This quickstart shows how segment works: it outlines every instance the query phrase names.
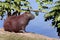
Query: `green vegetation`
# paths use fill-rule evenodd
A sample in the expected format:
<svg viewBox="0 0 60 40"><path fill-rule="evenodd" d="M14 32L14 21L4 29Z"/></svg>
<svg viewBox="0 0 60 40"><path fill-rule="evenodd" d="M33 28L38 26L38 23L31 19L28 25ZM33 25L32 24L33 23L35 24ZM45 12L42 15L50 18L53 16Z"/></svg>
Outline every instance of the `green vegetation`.
<svg viewBox="0 0 60 40"><path fill-rule="evenodd" d="M6 35L0 35L0 40L38 40L36 38L32 38L19 35L13 34L8 34L10 35L4 34ZM40 40L43 40L41 37Z"/></svg>
<svg viewBox="0 0 60 40"><path fill-rule="evenodd" d="M3 18L6 11L7 11L7 16L11 16L12 15L11 12L14 11L18 11L18 15L20 15L21 12L33 12L31 11L35 12L36 16L38 16L38 13L41 12L49 12L46 10L44 10L49 8L45 5L50 4L51 4L53 0L43 0L39 1L41 0L36 0L36 2L38 5L38 10L33 10L32 6L30 6L30 2L26 0L17 0L19 1L15 0L6 0L3 2L0 1L0 16L2 17L1 20ZM17 13L16 12L16 14L17 14Z"/></svg>
<svg viewBox="0 0 60 40"><path fill-rule="evenodd" d="M56 4L53 6L52 6L50 10L52 11L49 11L49 12L45 14L45 21L50 20L52 20L52 26L57 27L58 36L60 36L60 0L57 1L52 4Z"/></svg>
<svg viewBox="0 0 60 40"><path fill-rule="evenodd" d="M45 13L45 21L53 19L52 20L52 26L54 26L58 28L60 28L60 1L57 1L53 4L56 4L51 8L51 12L50 10L46 15Z"/></svg>

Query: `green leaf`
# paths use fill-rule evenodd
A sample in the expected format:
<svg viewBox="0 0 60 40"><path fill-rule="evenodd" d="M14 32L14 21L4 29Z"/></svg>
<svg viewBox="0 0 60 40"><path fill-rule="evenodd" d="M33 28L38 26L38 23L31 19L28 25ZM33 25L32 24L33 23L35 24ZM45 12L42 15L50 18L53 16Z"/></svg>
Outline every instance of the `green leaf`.
<svg viewBox="0 0 60 40"><path fill-rule="evenodd" d="M48 13L47 12L44 16L45 18L50 17L50 14Z"/></svg>
<svg viewBox="0 0 60 40"><path fill-rule="evenodd" d="M56 24L58 25L58 28L60 28L60 23Z"/></svg>
<svg viewBox="0 0 60 40"><path fill-rule="evenodd" d="M10 0L6 0L4 1L11 2L11 0Z"/></svg>
<svg viewBox="0 0 60 40"><path fill-rule="evenodd" d="M40 2L40 0L36 0L36 2Z"/></svg>
<svg viewBox="0 0 60 40"><path fill-rule="evenodd" d="M44 2L45 5L54 3L52 2Z"/></svg>
<svg viewBox="0 0 60 40"><path fill-rule="evenodd" d="M42 2L53 2L53 0L42 0Z"/></svg>
<svg viewBox="0 0 60 40"><path fill-rule="evenodd" d="M40 5L40 0L36 0L37 4Z"/></svg>
<svg viewBox="0 0 60 40"><path fill-rule="evenodd" d="M41 6L45 9L48 9L48 7L46 6Z"/></svg>
<svg viewBox="0 0 60 40"><path fill-rule="evenodd" d="M60 5L56 5L52 7L51 10L53 10L60 9Z"/></svg>
<svg viewBox="0 0 60 40"><path fill-rule="evenodd" d="M22 8L29 8L29 6L22 6Z"/></svg>
<svg viewBox="0 0 60 40"><path fill-rule="evenodd" d="M60 5L60 1L56 1L55 3L56 5Z"/></svg>
<svg viewBox="0 0 60 40"><path fill-rule="evenodd" d="M42 12L47 13L48 13L48 11L43 9L42 8Z"/></svg>
<svg viewBox="0 0 60 40"><path fill-rule="evenodd" d="M49 12L51 13L47 13L43 16L45 17L45 21L50 20L54 18L54 14L56 13L53 12Z"/></svg>
<svg viewBox="0 0 60 40"><path fill-rule="evenodd" d="M0 10L2 10L2 7L0 7Z"/></svg>
<svg viewBox="0 0 60 40"><path fill-rule="evenodd" d="M25 0L20 0L23 1L27 1Z"/></svg>
<svg viewBox="0 0 60 40"><path fill-rule="evenodd" d="M9 3L5 3L5 8L10 8L11 6Z"/></svg>
<svg viewBox="0 0 60 40"><path fill-rule="evenodd" d="M55 22L60 21L60 15L58 15L56 16L54 21L57 21Z"/></svg>
<svg viewBox="0 0 60 40"><path fill-rule="evenodd" d="M42 2L47 2L49 0L42 0Z"/></svg>
<svg viewBox="0 0 60 40"><path fill-rule="evenodd" d="M2 12L0 12L0 17L2 14Z"/></svg>
<svg viewBox="0 0 60 40"><path fill-rule="evenodd" d="M60 21L60 14L57 19L57 21Z"/></svg>
<svg viewBox="0 0 60 40"><path fill-rule="evenodd" d="M18 0L14 0L14 2L21 2L21 0L16 1Z"/></svg>
<svg viewBox="0 0 60 40"><path fill-rule="evenodd" d="M37 7L40 9L42 9L42 6L40 5Z"/></svg>

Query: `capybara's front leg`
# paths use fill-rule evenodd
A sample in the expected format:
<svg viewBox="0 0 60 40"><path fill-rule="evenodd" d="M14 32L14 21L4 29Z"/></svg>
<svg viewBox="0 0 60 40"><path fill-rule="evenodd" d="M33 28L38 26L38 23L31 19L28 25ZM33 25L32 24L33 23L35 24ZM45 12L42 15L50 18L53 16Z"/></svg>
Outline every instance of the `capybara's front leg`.
<svg viewBox="0 0 60 40"><path fill-rule="evenodd" d="M25 26L22 26L21 30L20 31L21 33L25 33L26 31L25 30Z"/></svg>

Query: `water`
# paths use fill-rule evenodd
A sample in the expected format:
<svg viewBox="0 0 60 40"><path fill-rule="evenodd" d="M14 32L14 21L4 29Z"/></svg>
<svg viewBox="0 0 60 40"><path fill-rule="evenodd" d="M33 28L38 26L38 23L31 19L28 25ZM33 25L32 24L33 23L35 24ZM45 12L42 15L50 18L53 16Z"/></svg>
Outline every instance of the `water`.
<svg viewBox="0 0 60 40"><path fill-rule="evenodd" d="M57 33L57 29L53 27L52 28L51 21L49 21L45 22L44 19L44 13L40 13L39 16L37 16L34 20L30 21L28 26L26 27L26 31L30 32L34 32L40 34L50 37L55 38L59 38Z"/></svg>
<svg viewBox="0 0 60 40"><path fill-rule="evenodd" d="M40 13L39 16L36 16L35 19L30 21L29 24L28 26L27 24L26 31L28 32L32 32L43 35L53 38L58 38L57 31L56 33L56 28L52 27L51 25L51 21L49 21L45 22L44 19L44 13ZM0 20L0 28L4 27L3 26L3 20Z"/></svg>

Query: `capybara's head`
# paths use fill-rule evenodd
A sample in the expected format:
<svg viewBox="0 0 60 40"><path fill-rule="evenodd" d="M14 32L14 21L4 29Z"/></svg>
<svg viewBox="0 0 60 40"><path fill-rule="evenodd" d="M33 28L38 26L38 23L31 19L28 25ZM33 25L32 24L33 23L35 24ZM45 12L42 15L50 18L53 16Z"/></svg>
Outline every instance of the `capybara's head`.
<svg viewBox="0 0 60 40"><path fill-rule="evenodd" d="M30 19L31 20L35 18L36 17L32 14L28 12L23 13L28 16Z"/></svg>

